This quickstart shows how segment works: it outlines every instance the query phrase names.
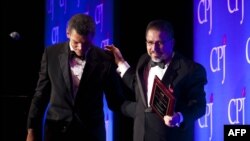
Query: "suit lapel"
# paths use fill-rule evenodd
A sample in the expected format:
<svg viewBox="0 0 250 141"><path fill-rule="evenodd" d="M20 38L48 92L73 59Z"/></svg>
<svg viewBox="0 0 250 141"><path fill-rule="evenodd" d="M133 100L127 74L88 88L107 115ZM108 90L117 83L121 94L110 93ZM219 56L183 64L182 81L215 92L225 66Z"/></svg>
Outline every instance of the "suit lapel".
<svg viewBox="0 0 250 141"><path fill-rule="evenodd" d="M73 91L71 83L71 78L70 74L71 76L70 70L69 63L68 59L69 61L69 46L68 42L66 43L62 46L62 47L58 56L59 61L60 65L63 75L66 85L66 86L70 92L71 94L72 99L74 97L72 97L73 95Z"/></svg>
<svg viewBox="0 0 250 141"><path fill-rule="evenodd" d="M79 86L80 85L85 85L85 83L86 83L91 79L89 79L92 74L93 71L97 65L97 63L95 62L90 62L86 61L86 64L84 68L83 72L80 82Z"/></svg>
<svg viewBox="0 0 250 141"><path fill-rule="evenodd" d="M178 69L179 71L181 66L178 58L178 55L175 55L168 67L168 68L162 79L163 84L167 87L169 87L169 84L172 88L173 87L175 86L177 82L176 79L179 73L178 74Z"/></svg>
<svg viewBox="0 0 250 141"><path fill-rule="evenodd" d="M92 74L97 66L98 64L98 62L97 62L95 57L98 55L95 54L95 50L94 47L91 47L87 53L86 56L86 64L84 68L83 72L80 82L79 86L80 85L85 85L85 83L86 83L91 79L89 79Z"/></svg>
<svg viewBox="0 0 250 141"><path fill-rule="evenodd" d="M138 86L142 100L142 101L146 108L147 106L148 108L147 102L147 98L146 100L147 92L146 94L147 88L147 83L145 81L144 74L145 69L147 69L149 60L150 60L150 57L148 56L146 56L145 59L141 59L144 60L140 63L138 63L138 69L137 67L138 71L137 69L136 74L137 72L136 77L138 84Z"/></svg>

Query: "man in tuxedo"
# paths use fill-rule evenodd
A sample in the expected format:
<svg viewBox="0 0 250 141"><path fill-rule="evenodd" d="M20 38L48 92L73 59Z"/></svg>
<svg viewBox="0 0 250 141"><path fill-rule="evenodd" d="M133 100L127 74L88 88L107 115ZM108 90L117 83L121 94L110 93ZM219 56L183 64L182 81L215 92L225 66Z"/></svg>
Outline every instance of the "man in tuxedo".
<svg viewBox="0 0 250 141"><path fill-rule="evenodd" d="M174 50L174 35L172 26L169 22L162 20L156 20L149 23L146 30L146 41L147 53L141 56L138 62L136 69L133 69L124 59L119 49L112 45L105 47L105 49L112 52L115 58L115 61L118 66L118 70L125 84L135 92L135 102L130 102L123 106L123 112L129 116L134 117L134 130L133 137L134 141L194 141L194 122L205 114L206 104L204 85L207 83L206 72L203 66L193 61L186 58ZM166 88L171 87L170 91L171 91L176 101L174 107L174 111L173 115L166 115L162 117L158 116L150 104L150 101L153 83L155 76L159 78Z"/></svg>
<svg viewBox="0 0 250 141"><path fill-rule="evenodd" d="M116 67L115 63L112 63L113 56L101 49L95 46L92 41L95 33L95 24L91 16L80 14L75 14L69 21L67 27L67 36L69 40L63 43L59 43L46 48L45 48L41 62L41 68L39 74L39 78L34 96L32 100L28 117L28 128L27 141L37 141L42 139L48 141L74 141L78 140L105 141L106 139L103 103L104 93L107 100L108 107L113 110L120 111L120 107L123 101L119 75L116 72ZM44 131L41 131L43 124L44 126Z"/></svg>

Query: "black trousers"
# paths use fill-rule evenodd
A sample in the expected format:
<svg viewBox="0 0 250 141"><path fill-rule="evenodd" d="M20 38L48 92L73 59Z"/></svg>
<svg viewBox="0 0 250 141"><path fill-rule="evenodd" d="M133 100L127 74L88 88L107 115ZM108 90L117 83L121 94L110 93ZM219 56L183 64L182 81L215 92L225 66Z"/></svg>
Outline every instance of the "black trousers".
<svg viewBox="0 0 250 141"><path fill-rule="evenodd" d="M44 134L44 141L106 141L105 127L101 125L99 126L94 127L90 127L84 126L74 120L70 123L66 122L62 122L46 121L45 125Z"/></svg>

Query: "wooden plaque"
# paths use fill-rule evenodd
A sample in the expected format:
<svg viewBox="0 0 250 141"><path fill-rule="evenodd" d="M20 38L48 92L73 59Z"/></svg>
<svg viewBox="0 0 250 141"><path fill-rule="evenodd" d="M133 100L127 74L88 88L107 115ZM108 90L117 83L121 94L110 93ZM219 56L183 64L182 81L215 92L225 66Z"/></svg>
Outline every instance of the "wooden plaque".
<svg viewBox="0 0 250 141"><path fill-rule="evenodd" d="M174 113L175 97L173 96L173 92L171 92L170 88L166 88L166 87L156 75L153 84L152 92L150 102L150 104L153 110L163 119L164 116L167 115L172 116Z"/></svg>

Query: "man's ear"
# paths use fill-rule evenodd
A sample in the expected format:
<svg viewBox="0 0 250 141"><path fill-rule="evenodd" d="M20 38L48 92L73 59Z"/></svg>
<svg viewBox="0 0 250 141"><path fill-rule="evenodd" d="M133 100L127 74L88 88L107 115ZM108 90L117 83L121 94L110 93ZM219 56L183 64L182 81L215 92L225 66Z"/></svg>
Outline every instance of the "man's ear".
<svg viewBox="0 0 250 141"><path fill-rule="evenodd" d="M67 38L70 38L70 33L69 29L66 29L66 32Z"/></svg>

